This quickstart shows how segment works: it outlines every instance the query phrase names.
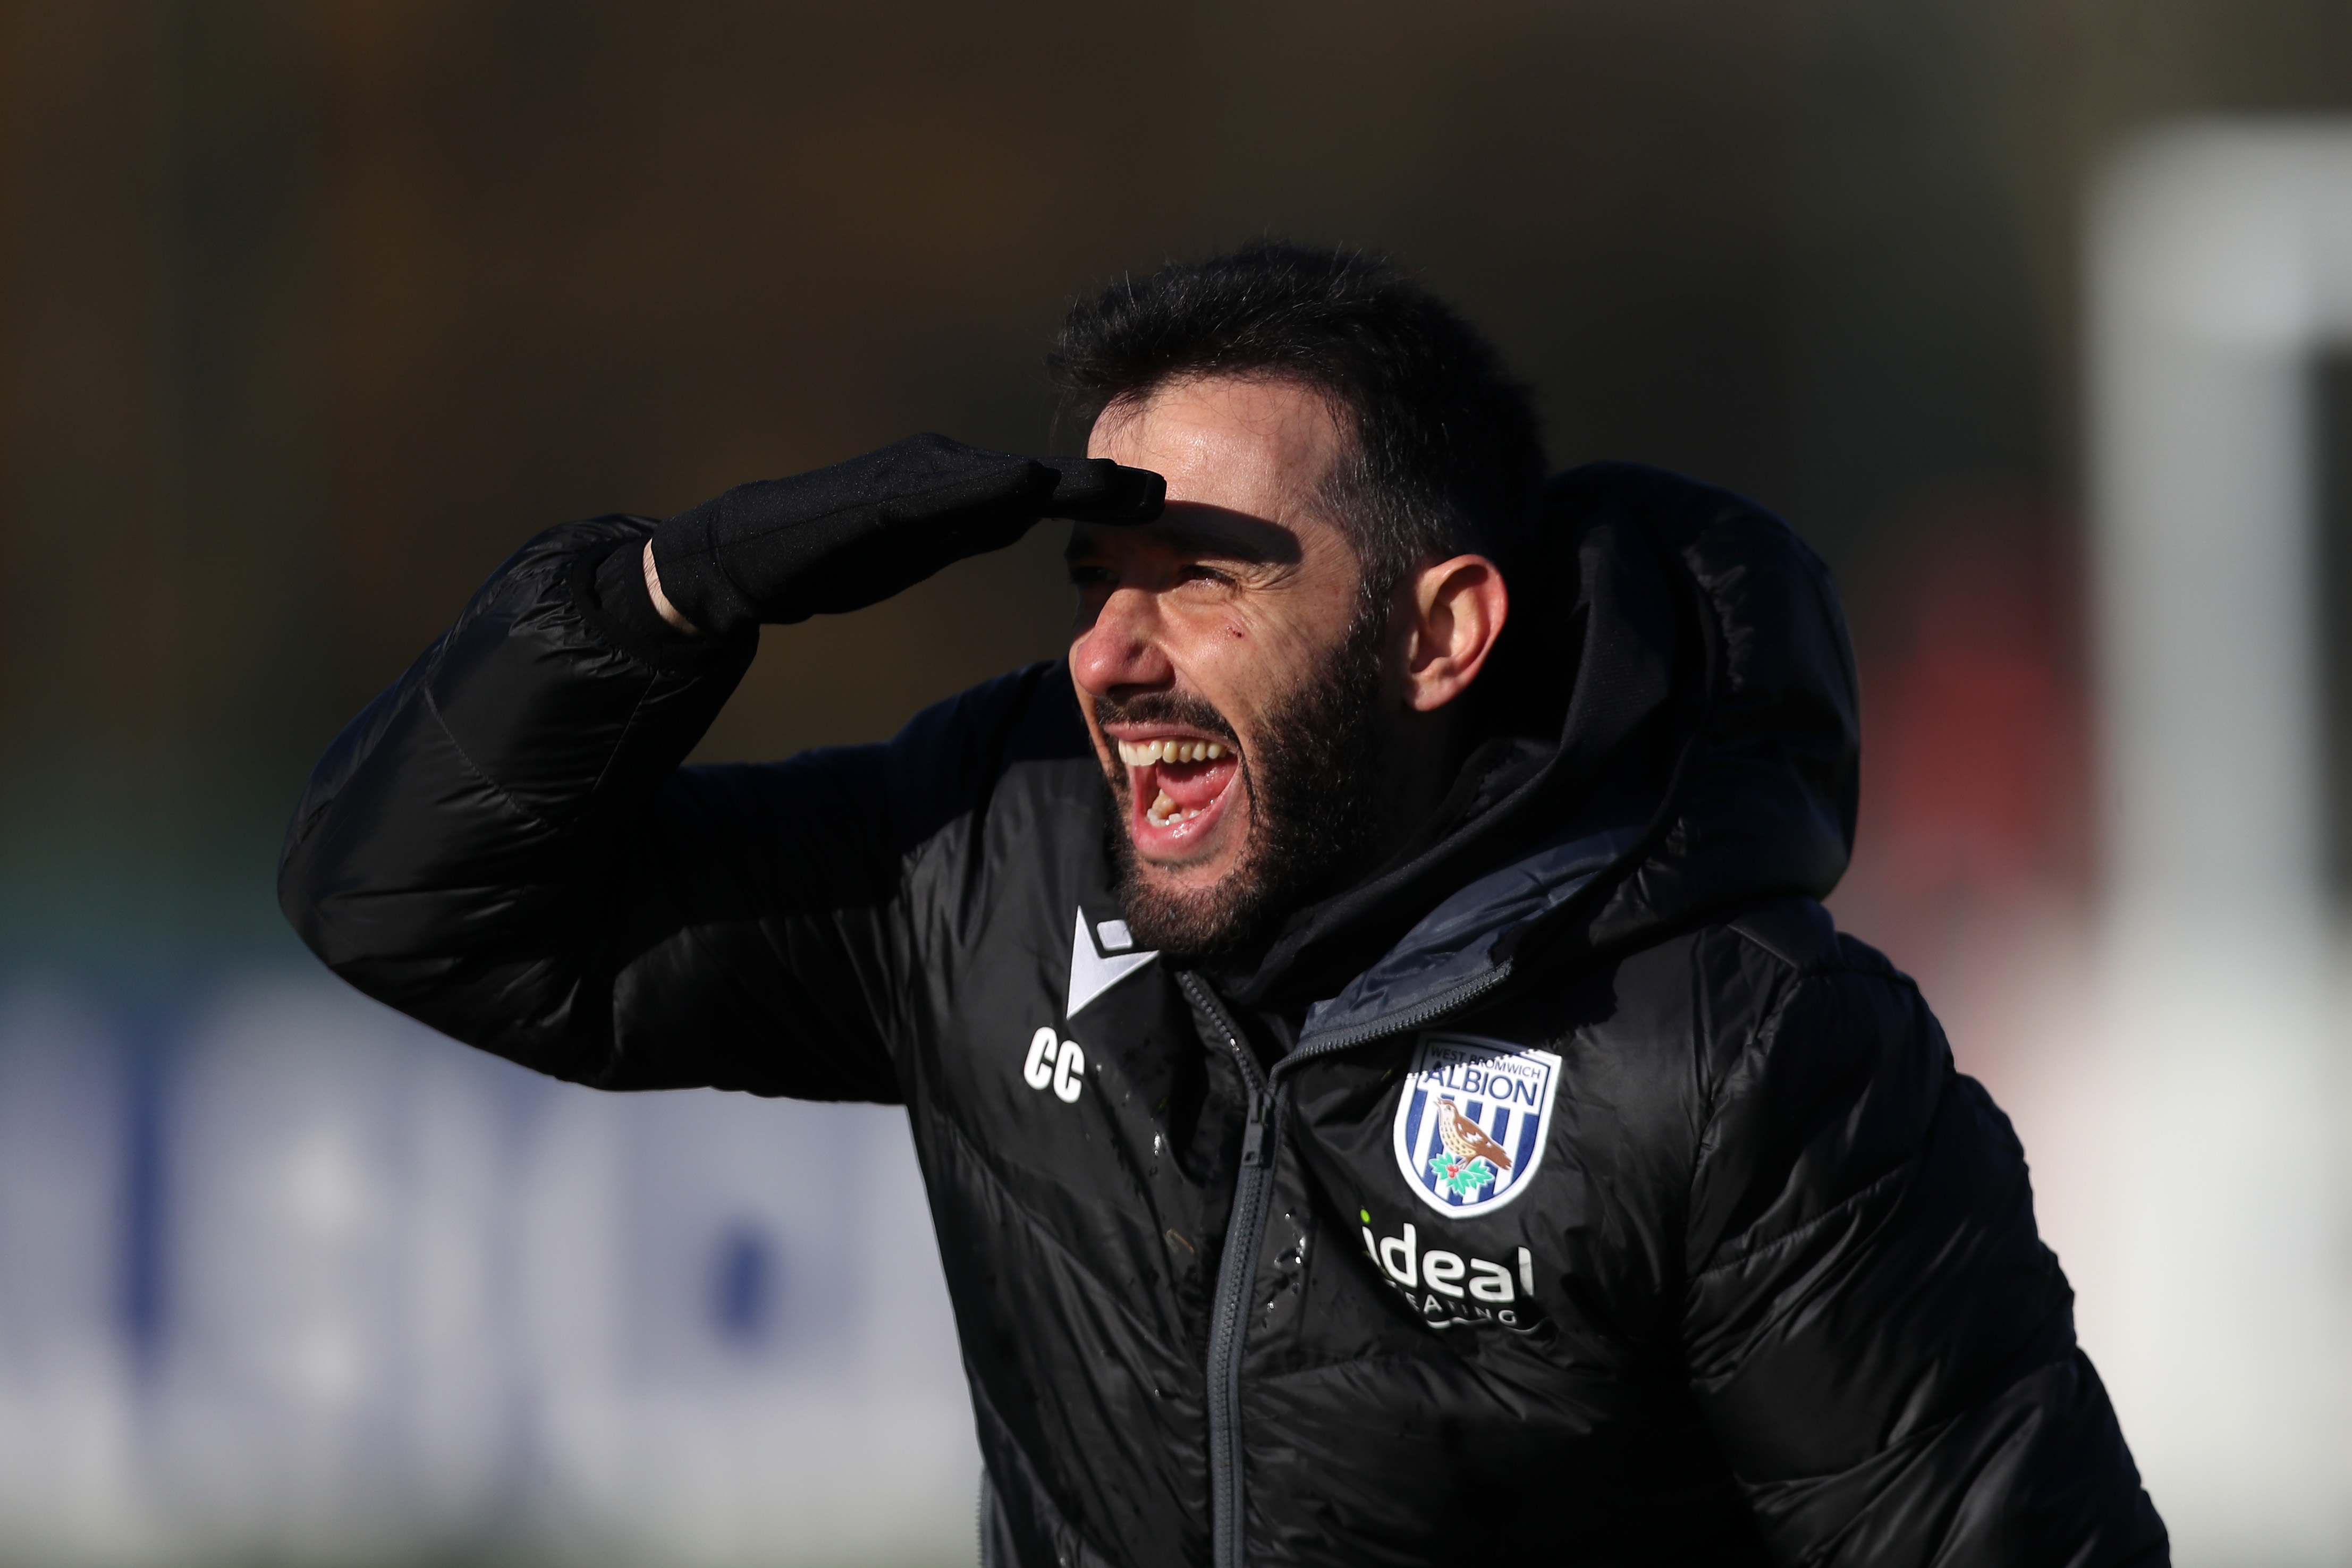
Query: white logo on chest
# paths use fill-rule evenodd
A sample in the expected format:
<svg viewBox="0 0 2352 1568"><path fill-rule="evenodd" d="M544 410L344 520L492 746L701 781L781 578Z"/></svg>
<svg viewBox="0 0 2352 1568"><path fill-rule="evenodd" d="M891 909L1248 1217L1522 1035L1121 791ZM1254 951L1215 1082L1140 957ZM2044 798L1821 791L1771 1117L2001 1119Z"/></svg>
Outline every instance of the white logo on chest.
<svg viewBox="0 0 2352 1568"><path fill-rule="evenodd" d="M1032 1089L1043 1091L1050 1085L1056 1097L1066 1103L1075 1103L1082 1094L1086 1054L1076 1040L1058 1039L1052 1027L1041 1027L1032 1038L1024 1065L1023 1079Z"/></svg>
<svg viewBox="0 0 2352 1568"><path fill-rule="evenodd" d="M1083 908L1076 915L1065 1017L1066 1021L1118 982L1160 956L1157 951L1132 952L1133 940L1123 921L1108 919L1090 931ZM1052 1027L1040 1027L1032 1037L1022 1069L1023 1081L1034 1091L1049 1089L1065 1103L1076 1103L1083 1093L1086 1051L1076 1040L1060 1038Z"/></svg>
<svg viewBox="0 0 2352 1568"><path fill-rule="evenodd" d="M1090 934L1083 908L1077 914L1070 968L1065 1022L1120 980L1144 967L1159 956L1157 951L1132 952L1132 939L1123 920L1105 921Z"/></svg>

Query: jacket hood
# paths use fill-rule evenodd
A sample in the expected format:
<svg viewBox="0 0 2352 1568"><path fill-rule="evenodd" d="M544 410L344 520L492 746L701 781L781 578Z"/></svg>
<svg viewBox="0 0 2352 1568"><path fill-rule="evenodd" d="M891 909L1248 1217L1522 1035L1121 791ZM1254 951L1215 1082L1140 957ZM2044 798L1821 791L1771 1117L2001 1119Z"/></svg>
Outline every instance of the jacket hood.
<svg viewBox="0 0 2352 1568"><path fill-rule="evenodd" d="M1843 873L1851 851L1858 795L1859 687L1843 614L1826 566L1780 517L1736 494L1642 465L1606 463L1570 469L1547 484L1535 548L1507 566L1516 613L1475 695L1487 740L1472 753L1430 830L1365 882L1295 915L1249 973L1219 977L1237 1003L1271 1011L1307 1010L1306 1033L1321 1037L1364 1029L1499 981L1524 957L1559 962L1628 946L1775 894L1826 895Z"/></svg>

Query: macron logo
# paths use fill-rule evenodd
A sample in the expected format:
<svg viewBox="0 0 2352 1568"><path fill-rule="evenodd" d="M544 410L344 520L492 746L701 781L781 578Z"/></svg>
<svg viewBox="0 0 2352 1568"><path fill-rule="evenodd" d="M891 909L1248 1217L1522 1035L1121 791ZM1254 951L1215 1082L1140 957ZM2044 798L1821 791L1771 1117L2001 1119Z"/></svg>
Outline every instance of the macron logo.
<svg viewBox="0 0 2352 1568"><path fill-rule="evenodd" d="M1157 951L1132 952L1133 940L1123 920L1104 921L1091 932L1082 908L1077 912L1065 1018L1066 1021L1123 978L1148 965L1159 956Z"/></svg>

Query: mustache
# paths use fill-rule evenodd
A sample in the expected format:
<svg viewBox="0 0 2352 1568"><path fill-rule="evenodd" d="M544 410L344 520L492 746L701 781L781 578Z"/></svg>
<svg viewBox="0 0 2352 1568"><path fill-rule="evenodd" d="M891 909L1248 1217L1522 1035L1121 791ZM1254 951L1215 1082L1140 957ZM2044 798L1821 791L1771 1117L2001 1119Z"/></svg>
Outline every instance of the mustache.
<svg viewBox="0 0 2352 1568"><path fill-rule="evenodd" d="M1097 697L1095 704L1096 717L1100 724L1166 724L1181 726L1233 742L1236 751L1240 750L1234 728L1219 711L1204 700L1186 694L1156 692L1139 694L1129 698Z"/></svg>

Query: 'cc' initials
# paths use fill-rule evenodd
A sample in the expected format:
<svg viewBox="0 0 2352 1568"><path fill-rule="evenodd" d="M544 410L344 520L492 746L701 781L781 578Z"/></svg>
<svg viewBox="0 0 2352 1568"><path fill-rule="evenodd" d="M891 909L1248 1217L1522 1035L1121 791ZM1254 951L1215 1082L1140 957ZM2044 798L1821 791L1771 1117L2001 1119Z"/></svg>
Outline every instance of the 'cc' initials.
<svg viewBox="0 0 2352 1568"><path fill-rule="evenodd" d="M1082 1092L1086 1056L1082 1047L1075 1040L1058 1040L1052 1027L1040 1027L1030 1042L1023 1071L1024 1080L1031 1088L1043 1091L1050 1084L1055 1096L1066 1103L1076 1103Z"/></svg>

